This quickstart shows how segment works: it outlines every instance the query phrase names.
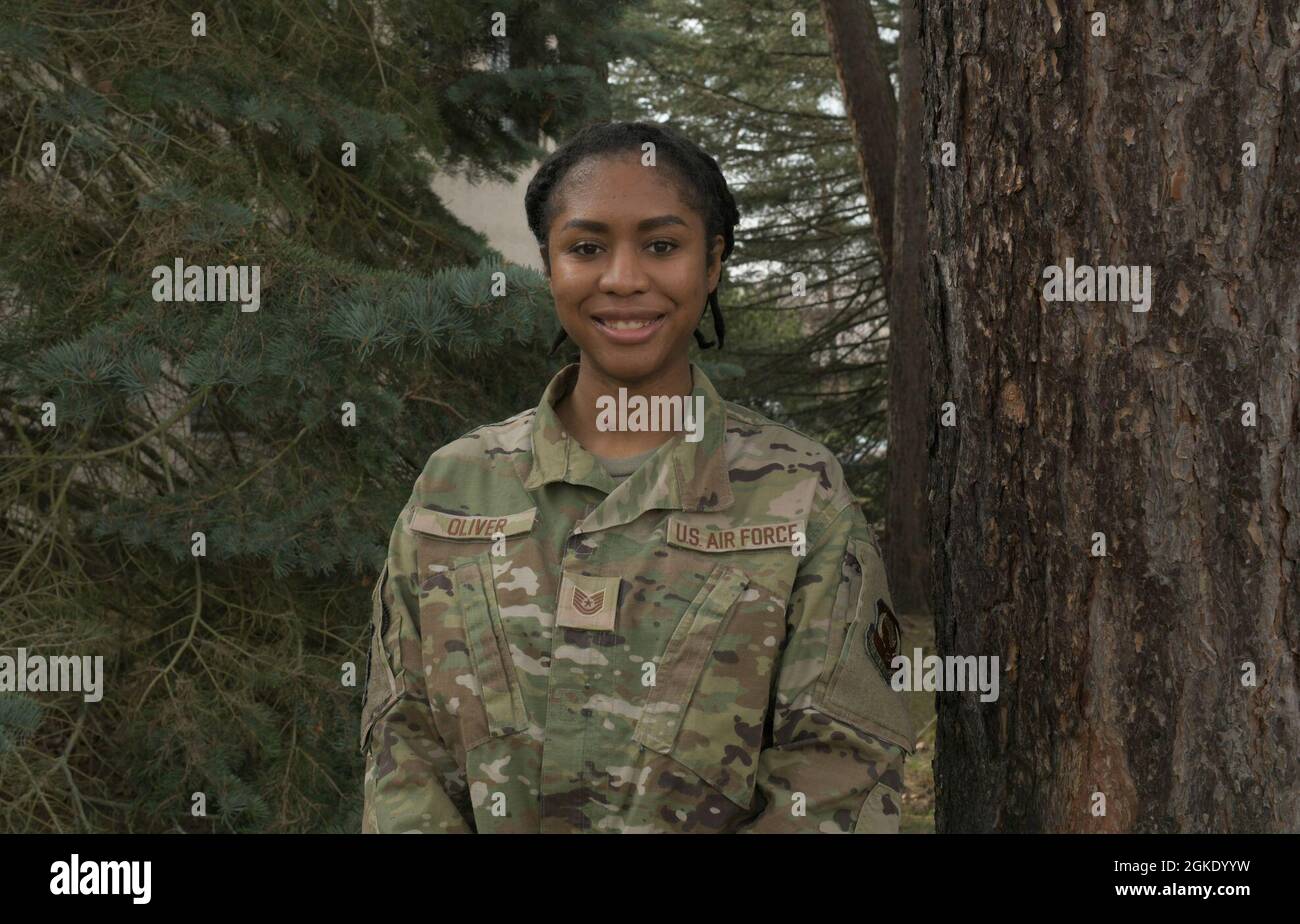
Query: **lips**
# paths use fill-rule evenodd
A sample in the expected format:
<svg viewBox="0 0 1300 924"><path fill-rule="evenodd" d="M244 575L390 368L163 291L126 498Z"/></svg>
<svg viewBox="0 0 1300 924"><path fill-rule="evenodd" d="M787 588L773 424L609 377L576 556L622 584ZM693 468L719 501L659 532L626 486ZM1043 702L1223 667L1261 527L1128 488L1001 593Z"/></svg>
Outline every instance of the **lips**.
<svg viewBox="0 0 1300 924"><path fill-rule="evenodd" d="M624 345L641 343L651 338L662 326L666 318L665 314L655 312L635 311L609 311L591 317L592 323L606 338L616 343Z"/></svg>

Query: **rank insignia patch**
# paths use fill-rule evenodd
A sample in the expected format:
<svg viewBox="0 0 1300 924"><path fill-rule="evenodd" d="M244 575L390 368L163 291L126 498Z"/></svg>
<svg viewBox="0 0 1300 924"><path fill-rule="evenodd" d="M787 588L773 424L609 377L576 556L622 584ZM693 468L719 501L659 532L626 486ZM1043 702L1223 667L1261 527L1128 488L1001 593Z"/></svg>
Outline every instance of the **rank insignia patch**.
<svg viewBox="0 0 1300 924"><path fill-rule="evenodd" d="M606 577L594 576L571 572L563 572L557 607L557 625L577 629L600 630L610 630L614 628L621 580L620 576Z"/></svg>
<svg viewBox="0 0 1300 924"><path fill-rule="evenodd" d="M592 615L598 612L603 605L604 591L591 594L586 594L579 588L575 586L573 590L573 606L576 611L586 616Z"/></svg>

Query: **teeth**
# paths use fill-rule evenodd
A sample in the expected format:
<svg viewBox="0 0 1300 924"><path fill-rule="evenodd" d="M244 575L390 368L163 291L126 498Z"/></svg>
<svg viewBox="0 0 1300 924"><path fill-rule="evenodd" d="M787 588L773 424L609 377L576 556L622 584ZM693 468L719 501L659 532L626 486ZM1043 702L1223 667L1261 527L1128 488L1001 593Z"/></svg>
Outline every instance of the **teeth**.
<svg viewBox="0 0 1300 924"><path fill-rule="evenodd" d="M653 321L606 321L605 323L609 328L617 330L624 330L639 329L650 325Z"/></svg>

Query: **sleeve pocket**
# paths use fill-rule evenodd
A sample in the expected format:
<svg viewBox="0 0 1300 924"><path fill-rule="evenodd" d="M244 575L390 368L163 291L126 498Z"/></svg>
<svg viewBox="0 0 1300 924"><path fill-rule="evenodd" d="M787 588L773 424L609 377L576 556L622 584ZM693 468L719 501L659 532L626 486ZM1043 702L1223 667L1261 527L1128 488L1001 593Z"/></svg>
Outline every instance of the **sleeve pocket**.
<svg viewBox="0 0 1300 924"><path fill-rule="evenodd" d="M867 542L850 538L844 561L844 577L838 593L847 599L837 599L833 610L837 618L849 620L837 657L813 704L829 715L911 753L915 747L915 729L903 695L891 688L869 647L877 635L877 622L886 618L893 620L882 563Z"/></svg>
<svg viewBox="0 0 1300 924"><path fill-rule="evenodd" d="M366 676L363 685L359 746L362 753L366 752L373 727L377 721L397 697L395 680L386 656L384 635L388 627L387 608L383 598L388 569L386 562L372 590L372 606Z"/></svg>

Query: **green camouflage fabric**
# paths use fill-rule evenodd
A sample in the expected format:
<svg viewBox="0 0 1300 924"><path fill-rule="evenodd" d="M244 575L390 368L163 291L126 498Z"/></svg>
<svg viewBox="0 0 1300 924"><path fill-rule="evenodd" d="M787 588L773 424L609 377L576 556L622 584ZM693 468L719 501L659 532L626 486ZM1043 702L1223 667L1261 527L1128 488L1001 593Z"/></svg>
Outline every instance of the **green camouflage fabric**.
<svg viewBox="0 0 1300 924"><path fill-rule="evenodd" d="M888 686L886 671L899 635L878 546L833 457L819 442L723 399L693 363L693 394L705 397L701 441L676 434L619 484L564 430L552 406L576 380L576 362L557 373L536 408L476 429L432 453L396 525L372 600L372 637L359 740L365 758L363 830L368 833L784 832L889 833L898 831L903 762L915 735L903 697Z"/></svg>

